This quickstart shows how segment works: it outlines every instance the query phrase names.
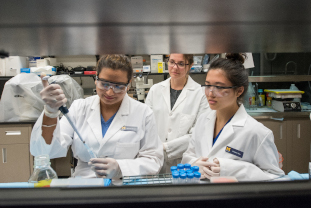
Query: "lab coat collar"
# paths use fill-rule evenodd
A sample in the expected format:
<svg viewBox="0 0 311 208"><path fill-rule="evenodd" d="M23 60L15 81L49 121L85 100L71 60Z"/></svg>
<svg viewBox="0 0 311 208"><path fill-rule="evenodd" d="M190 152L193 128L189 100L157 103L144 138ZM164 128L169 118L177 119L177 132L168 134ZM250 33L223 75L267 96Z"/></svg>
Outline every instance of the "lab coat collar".
<svg viewBox="0 0 311 208"><path fill-rule="evenodd" d="M207 134L207 147L212 150L210 152L209 155L215 154L213 152L214 149L216 151L224 146L230 142L228 141L233 139L232 136L234 133L234 127L243 127L245 124L248 115L243 105L244 104L241 104L238 110L233 117L231 121L227 124L225 126L214 146L212 146L214 136L214 132L216 117L216 111L213 111L207 115L207 121L210 132L206 132Z"/></svg>
<svg viewBox="0 0 311 208"><path fill-rule="evenodd" d="M100 148L110 139L125 125L126 125L127 117L129 115L130 107L130 99L128 95L126 93L119 108L119 109L116 115L106 133L101 143L101 147Z"/></svg>
<svg viewBox="0 0 311 208"><path fill-rule="evenodd" d="M188 78L187 82L173 107L172 111L174 111L178 106L179 105L184 101L187 96L188 92L188 90L192 90L191 91L195 89L195 85L196 83L189 75ZM164 87L162 93L163 91L162 95L164 96L164 99L168 107L169 111L171 111L170 94L170 82L171 78L169 78L163 82L161 82L161 85Z"/></svg>

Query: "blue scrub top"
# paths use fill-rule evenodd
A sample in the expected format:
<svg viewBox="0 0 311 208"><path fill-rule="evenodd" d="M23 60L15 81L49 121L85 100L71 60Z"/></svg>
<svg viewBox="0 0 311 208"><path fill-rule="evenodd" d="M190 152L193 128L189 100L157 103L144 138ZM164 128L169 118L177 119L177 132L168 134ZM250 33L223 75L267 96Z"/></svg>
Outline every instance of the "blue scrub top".
<svg viewBox="0 0 311 208"><path fill-rule="evenodd" d="M212 147L214 145L221 133L224 127L230 122L233 117L233 115L224 126L213 140L213 144Z"/></svg>
<svg viewBox="0 0 311 208"><path fill-rule="evenodd" d="M117 112L106 122L105 122L103 117L101 114L101 120L102 132L102 136L104 137L106 133L114 118Z"/></svg>

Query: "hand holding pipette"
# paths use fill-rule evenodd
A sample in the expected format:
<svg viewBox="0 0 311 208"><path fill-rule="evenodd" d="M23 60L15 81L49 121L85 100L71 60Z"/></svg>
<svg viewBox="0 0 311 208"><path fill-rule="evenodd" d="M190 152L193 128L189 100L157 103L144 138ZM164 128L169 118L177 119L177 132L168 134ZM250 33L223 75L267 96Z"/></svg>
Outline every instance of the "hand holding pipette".
<svg viewBox="0 0 311 208"><path fill-rule="evenodd" d="M96 158L95 154L85 142L82 138L81 135L72 121L72 120L68 114L69 110L67 108L65 104L67 100L63 92L63 91L59 85L53 83L49 84L48 81L49 76L45 76L41 75L42 81L44 88L40 93L41 96L44 102L46 103L45 108L45 115L51 118L56 118L59 114L59 109L67 119L71 126L78 136L79 138L86 148L91 158Z"/></svg>

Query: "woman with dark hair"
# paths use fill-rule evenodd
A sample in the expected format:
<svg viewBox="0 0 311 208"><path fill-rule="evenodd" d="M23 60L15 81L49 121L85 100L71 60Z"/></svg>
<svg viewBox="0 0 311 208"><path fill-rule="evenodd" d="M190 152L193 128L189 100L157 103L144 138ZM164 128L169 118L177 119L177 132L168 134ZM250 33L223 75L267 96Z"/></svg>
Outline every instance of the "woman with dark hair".
<svg viewBox="0 0 311 208"><path fill-rule="evenodd" d="M284 172L278 167L279 160L278 152L274 142L273 132L248 115L242 103L243 97L247 90L248 84L248 73L243 65L244 59L243 54L226 54L226 59L221 58L211 63L210 68L207 73L205 84L202 88L208 100L209 106L213 110L200 116L194 129L192 137L187 150L183 155L182 163L188 163L199 166L203 178L209 178L219 176L235 176L239 181L248 180L270 180L284 175Z"/></svg>
<svg viewBox="0 0 311 208"><path fill-rule="evenodd" d="M48 85L47 81L43 81L44 88L41 92L41 97L46 104L44 111L37 121L34 127L31 135L30 150L33 155L49 154L50 158L65 157L69 148L70 144L74 155L79 160L73 176L118 178L125 176L157 174L163 163L163 158L162 145L157 133L156 122L152 110L147 106L130 98L127 94L132 77L133 72L130 60L125 55L104 55L98 62L97 67L96 82L95 80L97 95L92 96L85 99L75 100L69 110L69 114L73 122L79 131L86 144L90 147L97 156L97 158L91 158L83 143L74 131L65 117L60 120L58 118L59 112L58 108L66 103L66 99L64 94L59 85L55 84Z"/></svg>
<svg viewBox="0 0 311 208"><path fill-rule="evenodd" d="M170 167L181 162L182 155L186 150L188 146L193 126L194 126L198 116L208 110L207 100L201 90L201 86L192 79L189 75L190 68L193 64L193 56L185 54L171 54L168 63L168 67L170 78L152 86L146 99L146 103L154 112L157 124L159 136L163 144L164 160L164 164L161 173L166 173L170 172Z"/></svg>

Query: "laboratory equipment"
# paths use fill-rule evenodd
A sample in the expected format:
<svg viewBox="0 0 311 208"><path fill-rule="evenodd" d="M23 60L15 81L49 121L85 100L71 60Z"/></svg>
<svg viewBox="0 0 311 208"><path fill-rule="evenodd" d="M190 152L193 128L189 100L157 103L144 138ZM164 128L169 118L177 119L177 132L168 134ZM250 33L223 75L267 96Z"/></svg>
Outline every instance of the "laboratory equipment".
<svg viewBox="0 0 311 208"><path fill-rule="evenodd" d="M151 62L151 73L158 73L158 62L163 62L163 55L152 55L150 56Z"/></svg>
<svg viewBox="0 0 311 208"><path fill-rule="evenodd" d="M298 112L301 111L301 107L300 102L288 101L282 101L272 100L272 108L276 110L281 112L296 111Z"/></svg>
<svg viewBox="0 0 311 208"><path fill-rule="evenodd" d="M263 93L263 89L258 89L258 105L257 103L258 107L263 107L265 104L265 95Z"/></svg>
<svg viewBox="0 0 311 208"><path fill-rule="evenodd" d="M194 171L192 172L198 172L199 171L199 167L197 166L193 166L190 168Z"/></svg>
<svg viewBox="0 0 311 208"><path fill-rule="evenodd" d="M50 159L48 155L37 155L39 156L35 156L34 163L34 170L28 181L30 183L36 183L40 181L47 180L57 179L58 178L56 172L51 168L50 164Z"/></svg>
<svg viewBox="0 0 311 208"><path fill-rule="evenodd" d="M43 88L42 83L40 78L34 74L18 74L6 82L4 86L0 103L0 121L3 122L5 121L8 122L33 121L38 119L41 114L43 110L44 104L43 100L41 99L40 92Z"/></svg>
<svg viewBox="0 0 311 208"><path fill-rule="evenodd" d="M272 108L272 97L267 97L266 105L268 108Z"/></svg>
<svg viewBox="0 0 311 208"><path fill-rule="evenodd" d="M180 184L186 183L187 181L187 177L186 173L180 173L180 177L179 175L180 179L179 182L180 180Z"/></svg>
<svg viewBox="0 0 311 208"><path fill-rule="evenodd" d="M192 173L187 173L187 183L194 183L194 179L193 181L194 177L194 174Z"/></svg>
<svg viewBox="0 0 311 208"><path fill-rule="evenodd" d="M143 72L143 57L141 56L134 56L132 57L131 58L131 62L133 70L134 73L138 73Z"/></svg>
<svg viewBox="0 0 311 208"><path fill-rule="evenodd" d="M194 183L200 183L201 173L198 172L194 172L194 178L193 179Z"/></svg>
<svg viewBox="0 0 311 208"><path fill-rule="evenodd" d="M77 129L75 125L72 121L72 120L68 114L69 112L69 111L65 104L63 107L62 105L59 109L67 119L73 129L78 136L79 138L86 148L91 158L96 158L96 155L95 154L85 142L82 138L81 135ZM43 80L47 80L51 77L48 76L46 76L41 79ZM52 84L56 82L54 82L49 83Z"/></svg>
<svg viewBox="0 0 311 208"><path fill-rule="evenodd" d="M177 166L171 166L170 171L171 169L172 174L174 171L177 171Z"/></svg>
<svg viewBox="0 0 311 208"><path fill-rule="evenodd" d="M8 76L14 76L18 74L20 74L20 69L23 68L27 67L26 57L16 56L10 56L7 58L5 58L5 75Z"/></svg>
<svg viewBox="0 0 311 208"><path fill-rule="evenodd" d="M179 182L179 174L176 170L173 174L172 172L172 183L174 184L178 184Z"/></svg>
<svg viewBox="0 0 311 208"><path fill-rule="evenodd" d="M191 165L189 163L185 163L187 164L184 164L184 169L186 170L190 170L191 169Z"/></svg>
<svg viewBox="0 0 311 208"><path fill-rule="evenodd" d="M255 92L254 88L251 82L249 82L249 84L247 92L245 96L245 99L244 104L245 108L254 109L254 110L258 108L257 107L255 100L256 95Z"/></svg>
<svg viewBox="0 0 311 208"><path fill-rule="evenodd" d="M193 171L191 169L187 169L189 170L186 170L187 175L189 173L193 173Z"/></svg>
<svg viewBox="0 0 311 208"><path fill-rule="evenodd" d="M139 74L139 75L135 77L136 87L137 99L142 102L144 102L145 98L145 89L147 88L151 88L152 84L153 86L153 81L152 79L148 79L148 82L149 83L145 83L147 80L142 74Z"/></svg>
<svg viewBox="0 0 311 208"><path fill-rule="evenodd" d="M181 170L184 170L184 164L179 164L178 163L177 168L179 171Z"/></svg>

